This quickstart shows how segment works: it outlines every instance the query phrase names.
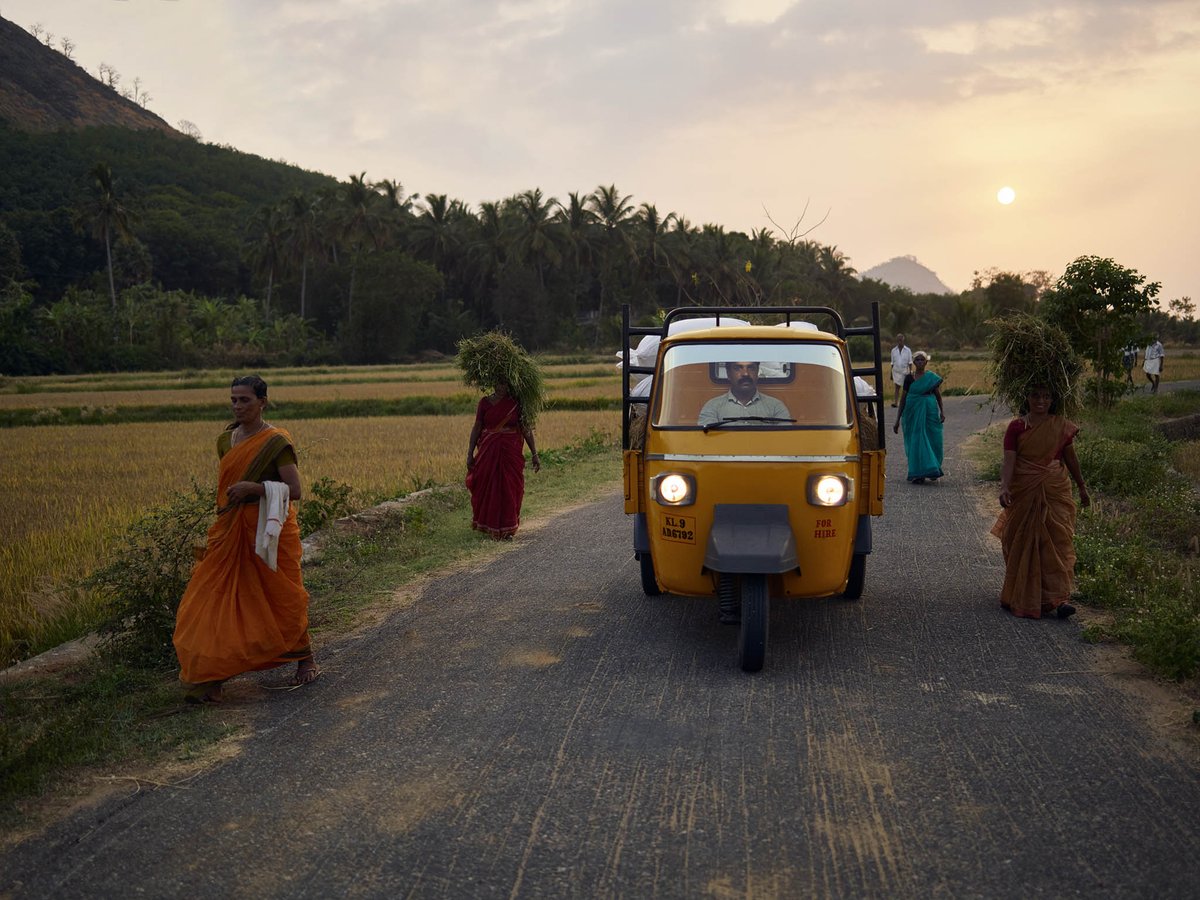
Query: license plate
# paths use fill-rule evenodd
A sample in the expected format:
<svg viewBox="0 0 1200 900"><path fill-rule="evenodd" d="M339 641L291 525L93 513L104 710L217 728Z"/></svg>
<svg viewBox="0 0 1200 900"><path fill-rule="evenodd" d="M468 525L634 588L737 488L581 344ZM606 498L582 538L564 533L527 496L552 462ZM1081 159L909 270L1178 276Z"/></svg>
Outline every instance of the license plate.
<svg viewBox="0 0 1200 900"><path fill-rule="evenodd" d="M661 521L660 530L660 537L664 540L694 545L696 541L696 517L676 515L664 515Z"/></svg>

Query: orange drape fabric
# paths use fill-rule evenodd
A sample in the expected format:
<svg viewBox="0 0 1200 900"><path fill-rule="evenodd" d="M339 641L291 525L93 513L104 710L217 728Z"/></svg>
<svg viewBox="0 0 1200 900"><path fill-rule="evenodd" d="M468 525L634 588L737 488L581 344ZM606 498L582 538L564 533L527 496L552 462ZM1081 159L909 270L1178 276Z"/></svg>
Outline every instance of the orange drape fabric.
<svg viewBox="0 0 1200 900"><path fill-rule="evenodd" d="M308 596L301 577L301 546L295 507L292 503L280 537L276 572L254 553L258 519L258 503L246 503L226 509L228 488L248 475L261 466L260 454L272 439L282 435L290 446L291 439L284 430L271 427L239 443L221 458L218 479L217 503L220 514L208 533L205 557L194 566L191 579L179 606L174 639L183 682L194 684L223 680L243 672L270 668L311 655L308 631Z"/></svg>
<svg viewBox="0 0 1200 900"><path fill-rule="evenodd" d="M1060 416L1052 416L1018 437L1016 466L1010 487L1013 502L1000 514L991 532L1000 538L1006 566L1000 604L1017 616L1037 618L1049 613L1068 600L1074 588L1074 567L1076 559L1073 542L1076 508L1066 467L1055 456L1078 432L1077 426Z"/></svg>

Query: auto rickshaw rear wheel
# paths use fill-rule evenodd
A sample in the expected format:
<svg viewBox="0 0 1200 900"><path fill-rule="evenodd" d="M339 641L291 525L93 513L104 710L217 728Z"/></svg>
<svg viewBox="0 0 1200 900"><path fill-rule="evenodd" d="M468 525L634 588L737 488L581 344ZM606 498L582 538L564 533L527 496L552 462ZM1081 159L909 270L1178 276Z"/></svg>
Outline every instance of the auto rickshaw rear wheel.
<svg viewBox="0 0 1200 900"><path fill-rule="evenodd" d="M661 596L662 592L657 583L652 557L649 551L642 551L639 555L641 582L644 594L648 596Z"/></svg>
<svg viewBox="0 0 1200 900"><path fill-rule="evenodd" d="M764 663L768 635L769 607L768 581L766 575L742 575L741 580L741 622L739 638L739 664L744 671L755 672L760 671Z"/></svg>
<svg viewBox="0 0 1200 900"><path fill-rule="evenodd" d="M855 600L862 598L865 582L867 554L853 554L847 584L842 596L846 599Z"/></svg>

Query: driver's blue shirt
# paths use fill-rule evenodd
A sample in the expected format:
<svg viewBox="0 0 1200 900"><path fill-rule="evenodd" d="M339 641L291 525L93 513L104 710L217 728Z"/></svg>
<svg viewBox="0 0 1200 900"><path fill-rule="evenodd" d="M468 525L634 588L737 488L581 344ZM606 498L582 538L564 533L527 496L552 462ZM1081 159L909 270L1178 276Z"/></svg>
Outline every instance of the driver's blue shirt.
<svg viewBox="0 0 1200 900"><path fill-rule="evenodd" d="M790 420L791 416L785 405L776 398L758 392L744 405L730 391L705 403L701 410L697 424L703 426L715 424L719 422L753 416L774 419ZM753 425L772 424L768 422L757 422L751 421L743 424Z"/></svg>

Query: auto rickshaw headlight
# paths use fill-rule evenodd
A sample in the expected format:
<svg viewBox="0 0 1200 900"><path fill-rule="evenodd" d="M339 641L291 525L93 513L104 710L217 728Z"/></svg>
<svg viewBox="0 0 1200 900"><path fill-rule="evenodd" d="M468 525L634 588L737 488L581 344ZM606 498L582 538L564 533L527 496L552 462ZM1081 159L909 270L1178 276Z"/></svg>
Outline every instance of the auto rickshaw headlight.
<svg viewBox="0 0 1200 900"><path fill-rule="evenodd" d="M665 473L654 477L651 482L654 499L661 504L671 506L680 506L689 505L695 502L696 491L694 478L690 475L677 473Z"/></svg>
<svg viewBox="0 0 1200 900"><path fill-rule="evenodd" d="M808 485L808 499L813 505L831 507L845 505L851 497L849 480L843 475L814 475L809 478Z"/></svg>

